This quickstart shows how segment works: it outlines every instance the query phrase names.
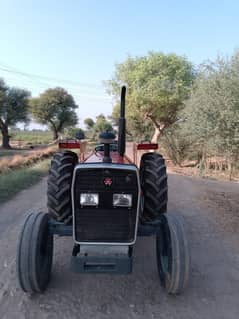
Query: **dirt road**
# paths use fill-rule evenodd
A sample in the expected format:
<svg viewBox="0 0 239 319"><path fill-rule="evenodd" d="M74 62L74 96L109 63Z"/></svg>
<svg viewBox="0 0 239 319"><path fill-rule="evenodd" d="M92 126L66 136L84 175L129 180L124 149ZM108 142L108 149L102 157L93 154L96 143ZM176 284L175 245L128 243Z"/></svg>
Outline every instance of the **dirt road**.
<svg viewBox="0 0 239 319"><path fill-rule="evenodd" d="M176 175L169 175L169 182L169 213L178 210L184 217L191 248L192 262L192 272L189 287L182 296L167 296L159 284L156 266L154 238L139 238L135 247L134 266L133 274L128 276L92 275L80 275L72 273L69 269L69 265L72 243L70 238L56 238L55 245L53 275L49 288L44 295L30 296L22 293L17 286L15 270L15 257L17 236L24 217L28 213L32 210L44 209L46 201L45 195L46 185L46 179L30 190L24 191L11 201L0 207L0 319L13 319L32 318L37 319L54 318L95 318L99 319L108 318L124 319L129 318L172 318L235 319L239 318L239 184L198 179Z"/></svg>

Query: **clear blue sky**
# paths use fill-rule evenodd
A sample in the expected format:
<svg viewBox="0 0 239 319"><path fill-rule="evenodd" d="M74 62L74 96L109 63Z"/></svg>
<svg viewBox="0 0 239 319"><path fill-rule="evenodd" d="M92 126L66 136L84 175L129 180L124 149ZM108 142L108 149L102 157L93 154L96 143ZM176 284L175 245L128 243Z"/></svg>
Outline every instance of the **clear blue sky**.
<svg viewBox="0 0 239 319"><path fill-rule="evenodd" d="M129 55L142 55L150 51L174 52L181 55L186 55L193 63L198 64L207 59L213 59L219 54L230 55L238 47L239 35L239 1L209 1L189 1L134 0L122 1L110 0L43 0L39 1L29 0L10 0L1 2L0 13L0 67L61 80L60 81L30 77L4 71L0 69L0 75L10 85L28 88L34 96L38 94L48 87L63 86L72 94L79 105L78 113L81 120L88 116L93 117L100 113L110 114L112 106L111 100L106 94L101 82L110 78L113 73L115 63L123 61ZM62 80L73 81L64 83Z"/></svg>

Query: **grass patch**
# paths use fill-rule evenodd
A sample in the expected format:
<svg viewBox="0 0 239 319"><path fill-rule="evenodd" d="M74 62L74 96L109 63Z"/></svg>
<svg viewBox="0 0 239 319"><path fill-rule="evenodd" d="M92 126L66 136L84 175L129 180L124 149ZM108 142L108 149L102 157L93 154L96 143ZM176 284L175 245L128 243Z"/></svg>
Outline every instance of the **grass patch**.
<svg viewBox="0 0 239 319"><path fill-rule="evenodd" d="M47 144L51 142L52 142L52 133L48 131L44 132L45 131L26 131L14 132L15 131L11 132L12 138L12 140L23 142L27 144Z"/></svg>
<svg viewBox="0 0 239 319"><path fill-rule="evenodd" d="M41 144L45 145L51 143L53 140L52 132L48 131L17 131L11 130L9 133L11 137L10 142L11 146L20 148L32 145L41 145ZM2 137L0 133L0 144L2 144Z"/></svg>
<svg viewBox="0 0 239 319"><path fill-rule="evenodd" d="M30 167L26 167L14 170L1 174L0 175L0 204L14 196L19 192L24 189L29 187L37 183L42 177L46 175L49 169L50 159L39 161L39 162Z"/></svg>
<svg viewBox="0 0 239 319"><path fill-rule="evenodd" d="M56 151L56 146L52 146L50 147L44 148L27 152L23 152L19 154L16 154L10 157L4 156L6 157L0 157L0 173L4 173L15 169L23 168L23 167L32 165L39 161L47 158L53 155Z"/></svg>

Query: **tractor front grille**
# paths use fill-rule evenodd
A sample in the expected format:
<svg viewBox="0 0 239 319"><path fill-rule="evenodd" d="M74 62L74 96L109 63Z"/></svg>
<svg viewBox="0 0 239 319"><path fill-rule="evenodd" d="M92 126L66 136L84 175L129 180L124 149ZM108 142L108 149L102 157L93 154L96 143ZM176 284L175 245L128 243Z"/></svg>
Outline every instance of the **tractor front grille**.
<svg viewBox="0 0 239 319"><path fill-rule="evenodd" d="M138 195L139 189L137 169L134 165L112 164L80 164L75 168L73 182L73 191L74 231L75 241L79 243L120 243L125 244L134 242L135 238L137 220L138 216ZM113 207L113 193L123 193L132 194L133 200L131 208L119 207ZM80 193L99 193L99 203L98 207L81 207L80 202ZM113 181L109 187L104 184L105 178L109 178Z"/></svg>

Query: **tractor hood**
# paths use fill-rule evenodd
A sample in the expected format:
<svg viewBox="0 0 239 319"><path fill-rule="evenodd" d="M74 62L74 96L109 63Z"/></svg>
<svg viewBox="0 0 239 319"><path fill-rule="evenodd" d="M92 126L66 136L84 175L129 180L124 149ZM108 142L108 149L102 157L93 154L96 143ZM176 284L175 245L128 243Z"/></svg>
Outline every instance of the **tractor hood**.
<svg viewBox="0 0 239 319"><path fill-rule="evenodd" d="M112 163L125 164L130 164L132 163L128 157L126 156L120 156L118 152L110 152L110 156L112 159ZM104 154L104 152L100 152L102 151L98 152L93 152L86 158L85 163L98 163L103 162Z"/></svg>

